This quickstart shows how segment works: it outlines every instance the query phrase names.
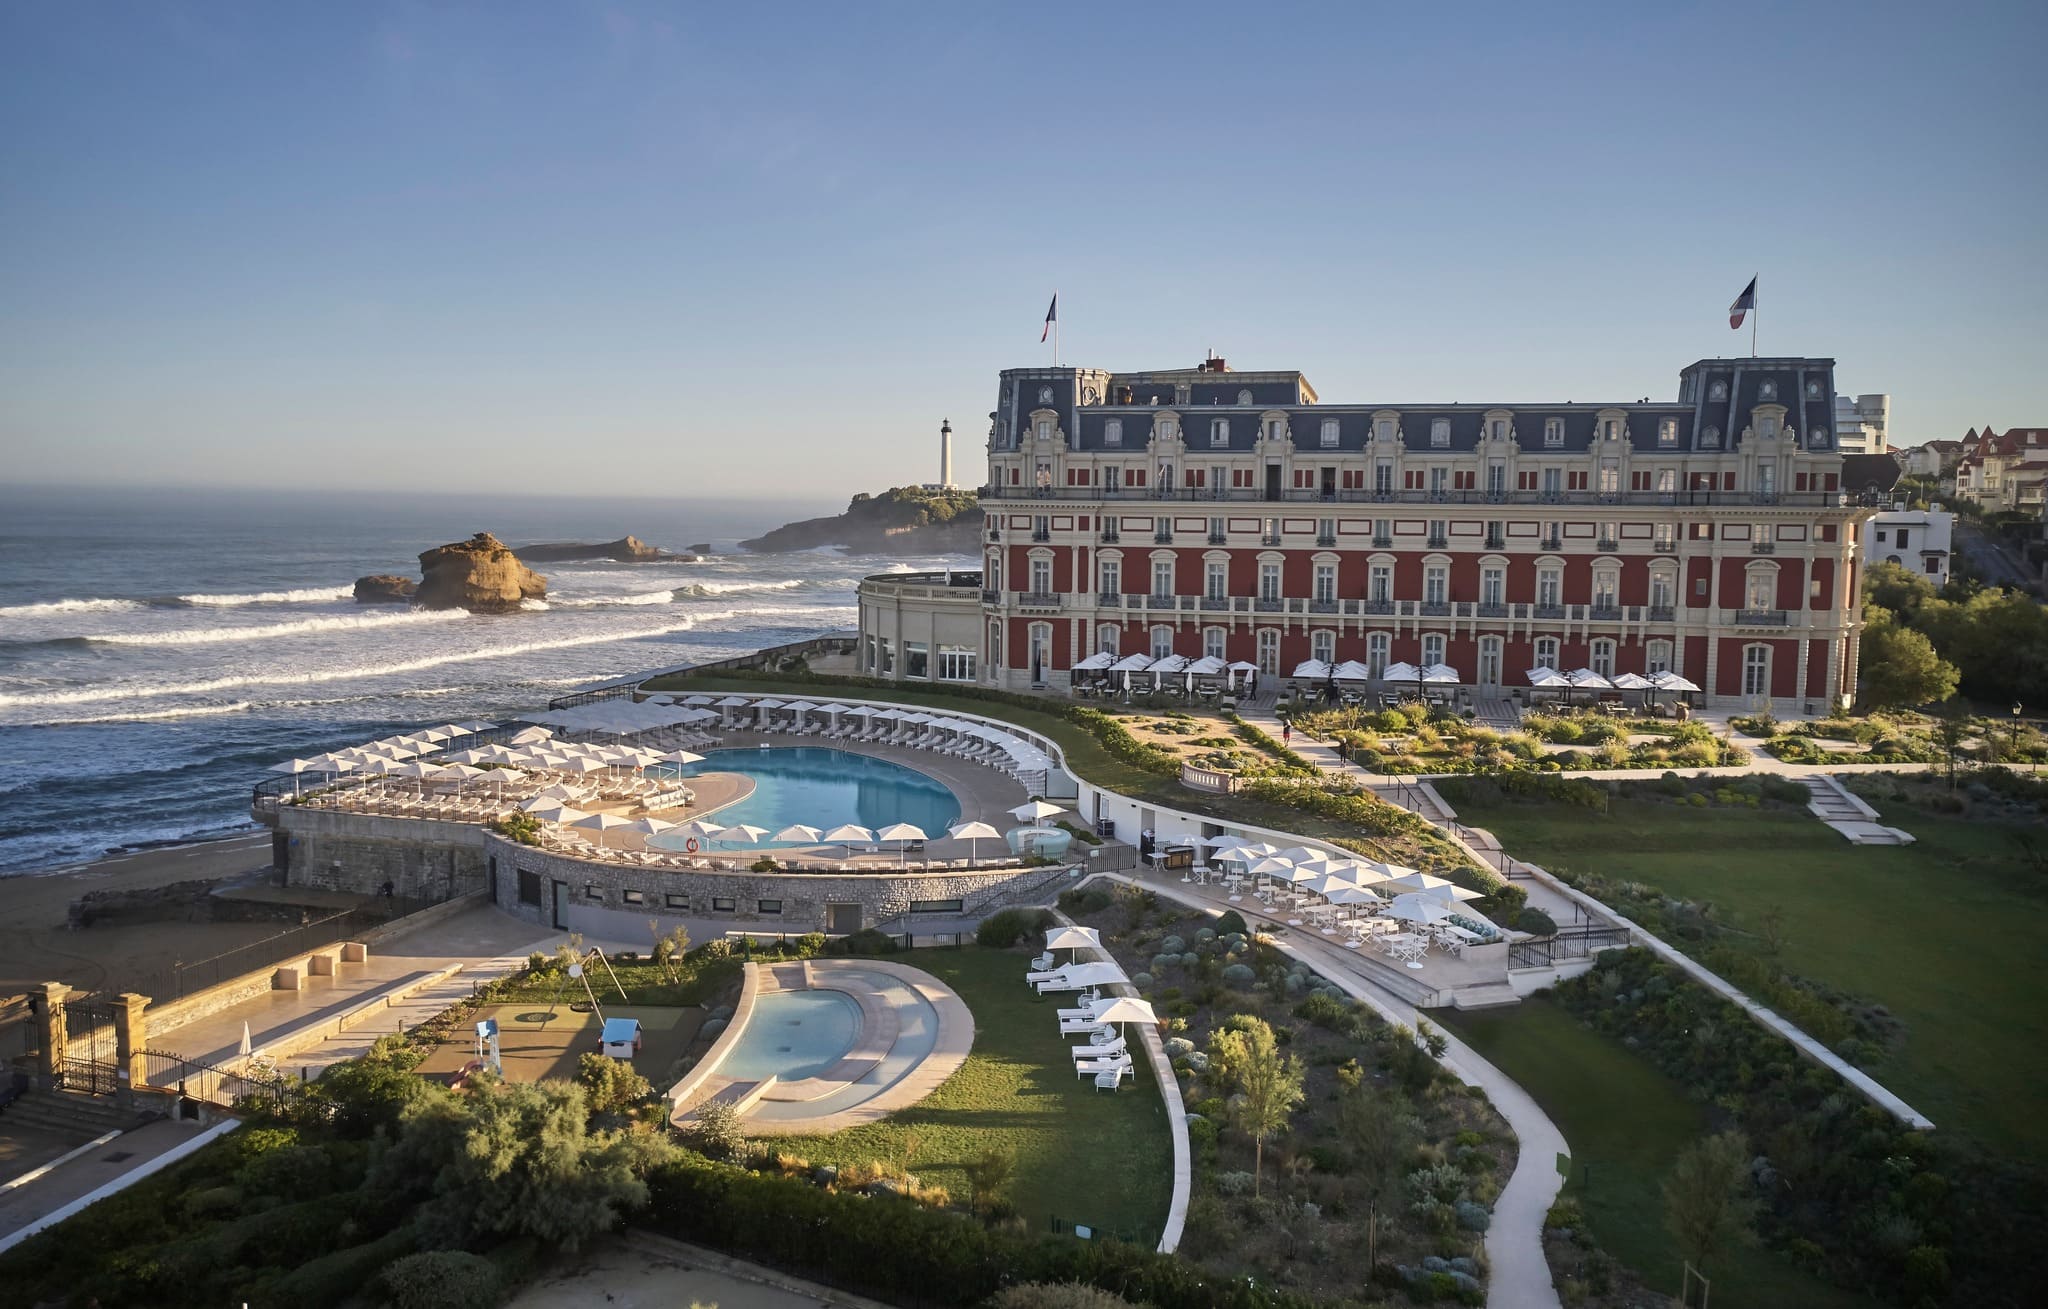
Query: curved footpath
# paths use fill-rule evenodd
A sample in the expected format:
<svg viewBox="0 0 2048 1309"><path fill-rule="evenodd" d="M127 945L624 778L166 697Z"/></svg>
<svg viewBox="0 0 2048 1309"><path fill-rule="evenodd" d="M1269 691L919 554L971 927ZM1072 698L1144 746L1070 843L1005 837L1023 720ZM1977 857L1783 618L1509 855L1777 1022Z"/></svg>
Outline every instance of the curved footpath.
<svg viewBox="0 0 2048 1309"><path fill-rule="evenodd" d="M1562 1309L1541 1243L1545 1218L1564 1181L1556 1162L1570 1151L1561 1132L1529 1095L1509 1077L1455 1037L1436 1028L1448 1045L1442 1064L1467 1085L1481 1088L1517 1136L1518 1150L1515 1168L1495 1203L1484 1243L1489 1266L1487 1309ZM1369 1005L1386 1020L1413 1028L1427 1019L1416 1007L1387 993L1358 971L1354 955L1318 940L1274 938L1270 944L1339 984L1351 996ZM1135 886L1211 914L1215 906L1170 885L1116 873L1102 873L1086 880L1108 880Z"/></svg>

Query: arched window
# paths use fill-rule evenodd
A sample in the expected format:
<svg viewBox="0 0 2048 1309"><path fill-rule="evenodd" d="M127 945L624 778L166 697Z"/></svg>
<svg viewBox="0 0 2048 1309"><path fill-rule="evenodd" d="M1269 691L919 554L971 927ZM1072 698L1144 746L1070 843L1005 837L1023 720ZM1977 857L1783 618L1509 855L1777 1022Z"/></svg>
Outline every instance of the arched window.
<svg viewBox="0 0 2048 1309"><path fill-rule="evenodd" d="M1665 639L1655 639L1646 643L1646 655L1645 670L1646 674L1653 674L1669 670L1672 656L1672 643Z"/></svg>
<svg viewBox="0 0 2048 1309"><path fill-rule="evenodd" d="M1616 644L1612 639L1596 639L1591 644L1591 670L1605 677L1612 677L1615 672L1615 660Z"/></svg>
<svg viewBox="0 0 2048 1309"><path fill-rule="evenodd" d="M1227 629L1220 627L1210 627L1203 630L1203 651L1205 656L1218 659L1226 658Z"/></svg>
<svg viewBox="0 0 2048 1309"><path fill-rule="evenodd" d="M1444 662L1445 652L1445 638L1442 634L1430 633L1423 636L1421 641L1422 663L1425 666Z"/></svg>
<svg viewBox="0 0 2048 1309"><path fill-rule="evenodd" d="M1311 632L1311 658L1327 663L1335 662L1336 633L1325 628Z"/></svg>
<svg viewBox="0 0 2048 1309"><path fill-rule="evenodd" d="M1754 565L1747 571L1744 608L1751 611L1764 611L1774 609L1777 586L1777 570L1775 565Z"/></svg>
<svg viewBox="0 0 2048 1309"><path fill-rule="evenodd" d="M1390 661L1390 634L1385 632L1372 632L1367 636L1368 667L1370 675L1375 680L1379 679Z"/></svg>
<svg viewBox="0 0 2048 1309"><path fill-rule="evenodd" d="M1110 419L1105 421L1104 430L1104 445L1109 446L1122 446L1122 419Z"/></svg>
<svg viewBox="0 0 2048 1309"><path fill-rule="evenodd" d="M1032 623L1028 630L1028 667L1033 684L1041 683L1051 660L1052 642L1052 626L1048 623Z"/></svg>
<svg viewBox="0 0 2048 1309"><path fill-rule="evenodd" d="M1323 448L1336 448L1340 441L1340 427L1337 419L1331 418L1322 420L1320 427L1320 443Z"/></svg>
<svg viewBox="0 0 2048 1309"><path fill-rule="evenodd" d="M1120 654L1121 625L1112 623L1098 624L1096 631L1096 652L1115 656Z"/></svg>
<svg viewBox="0 0 2048 1309"><path fill-rule="evenodd" d="M1260 672L1269 676L1278 676L1280 672L1280 631L1273 628L1262 628L1257 632L1255 661Z"/></svg>
<svg viewBox="0 0 2048 1309"><path fill-rule="evenodd" d="M1161 659L1173 653L1174 629L1168 625L1155 625L1150 630L1150 656L1155 659Z"/></svg>
<svg viewBox="0 0 2048 1309"><path fill-rule="evenodd" d="M1536 667L1556 670L1559 665L1559 641L1553 637L1538 637L1534 644Z"/></svg>

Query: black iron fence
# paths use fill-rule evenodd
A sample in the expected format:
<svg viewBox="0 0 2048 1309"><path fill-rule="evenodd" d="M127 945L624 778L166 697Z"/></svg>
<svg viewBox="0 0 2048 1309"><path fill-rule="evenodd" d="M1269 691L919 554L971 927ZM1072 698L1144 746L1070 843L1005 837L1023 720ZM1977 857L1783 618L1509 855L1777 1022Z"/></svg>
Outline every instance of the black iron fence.
<svg viewBox="0 0 2048 1309"><path fill-rule="evenodd" d="M1510 943L1507 966L1511 969L1549 967L1563 961L1593 956L1604 950L1626 948L1632 943L1629 929L1609 926L1572 929L1558 932L1552 936Z"/></svg>
<svg viewBox="0 0 2048 1309"><path fill-rule="evenodd" d="M142 1050L142 1087L176 1093L186 1098L229 1107L244 1096L260 1092L283 1096L298 1095L304 1088L299 1078L278 1072L261 1056L233 1065L209 1064L170 1052Z"/></svg>

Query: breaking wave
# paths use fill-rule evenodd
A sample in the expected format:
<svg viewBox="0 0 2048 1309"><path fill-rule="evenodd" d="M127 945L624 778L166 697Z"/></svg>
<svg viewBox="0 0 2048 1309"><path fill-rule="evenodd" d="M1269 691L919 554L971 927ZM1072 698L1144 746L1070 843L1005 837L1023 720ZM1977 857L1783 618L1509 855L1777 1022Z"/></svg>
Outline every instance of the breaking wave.
<svg viewBox="0 0 2048 1309"><path fill-rule="evenodd" d="M52 614L80 612L100 612L139 609L145 607L142 602L124 599L94 598L90 599L62 599L55 601L0 607L0 618L15 617L28 617Z"/></svg>
<svg viewBox="0 0 2048 1309"><path fill-rule="evenodd" d="M188 605L203 606L236 606L271 603L317 603L351 599L354 594L353 584L339 587L311 588L258 593L190 594L178 596L178 600Z"/></svg>
<svg viewBox="0 0 2048 1309"><path fill-rule="evenodd" d="M248 626L187 629L150 633L92 635L83 639L96 644L127 646L195 645L270 639L322 632L358 630L462 620L470 615L460 610L422 611L311 618L286 623Z"/></svg>

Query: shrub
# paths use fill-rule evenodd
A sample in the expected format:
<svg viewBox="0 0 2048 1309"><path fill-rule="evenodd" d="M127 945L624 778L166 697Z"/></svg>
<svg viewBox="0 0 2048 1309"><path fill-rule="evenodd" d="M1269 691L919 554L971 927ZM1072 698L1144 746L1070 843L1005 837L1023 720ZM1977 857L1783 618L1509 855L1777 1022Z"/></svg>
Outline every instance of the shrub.
<svg viewBox="0 0 2048 1309"><path fill-rule="evenodd" d="M1029 1283L1005 1289L986 1302L990 1309L1127 1309L1131 1302L1107 1291L1077 1283Z"/></svg>
<svg viewBox="0 0 2048 1309"><path fill-rule="evenodd" d="M586 1052L580 1055L576 1081L584 1087L591 1113L606 1113L622 1111L648 1098L652 1090L651 1083L628 1063L597 1052Z"/></svg>
<svg viewBox="0 0 2048 1309"><path fill-rule="evenodd" d="M498 1303L501 1292L498 1269L489 1259L463 1251L439 1250L408 1255L389 1264L379 1279L393 1309L490 1309Z"/></svg>
<svg viewBox="0 0 2048 1309"><path fill-rule="evenodd" d="M1557 929L1555 921L1546 913L1539 909L1525 905L1515 917L1514 922L1516 929L1539 937L1555 935Z"/></svg>
<svg viewBox="0 0 2048 1309"><path fill-rule="evenodd" d="M977 928L976 939L979 945L990 948L1009 948L1030 934L1044 930L1056 921L1048 909L1017 907L1005 909L983 920Z"/></svg>
<svg viewBox="0 0 2048 1309"><path fill-rule="evenodd" d="M1215 920L1214 928L1221 935L1249 935L1249 927L1239 912L1233 909L1226 911Z"/></svg>
<svg viewBox="0 0 2048 1309"><path fill-rule="evenodd" d="M680 1132L691 1147L709 1158L729 1160L738 1158L746 1149L747 1139L740 1125L739 1115L729 1103L714 1101L699 1107L694 1120Z"/></svg>
<svg viewBox="0 0 2048 1309"><path fill-rule="evenodd" d="M1225 983L1239 990L1250 990L1256 983L1256 974L1252 968L1243 964L1232 964L1223 968L1221 976Z"/></svg>
<svg viewBox="0 0 2048 1309"><path fill-rule="evenodd" d="M827 952L836 955L874 956L895 953L900 947L894 938L874 928L867 928L843 937L833 939L827 946Z"/></svg>

